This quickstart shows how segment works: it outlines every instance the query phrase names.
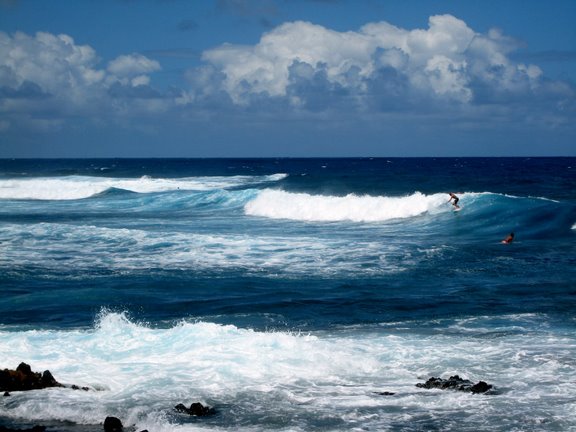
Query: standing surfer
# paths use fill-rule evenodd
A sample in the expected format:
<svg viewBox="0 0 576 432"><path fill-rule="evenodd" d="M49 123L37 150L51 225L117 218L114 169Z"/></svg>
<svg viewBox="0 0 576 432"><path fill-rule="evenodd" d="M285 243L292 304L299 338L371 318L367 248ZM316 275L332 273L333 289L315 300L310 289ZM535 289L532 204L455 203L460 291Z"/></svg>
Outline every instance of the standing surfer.
<svg viewBox="0 0 576 432"><path fill-rule="evenodd" d="M457 209L461 209L460 208L457 203L458 203L459 199L454 193L451 192L449 193L450 197L449 201L450 203L453 199L452 205Z"/></svg>

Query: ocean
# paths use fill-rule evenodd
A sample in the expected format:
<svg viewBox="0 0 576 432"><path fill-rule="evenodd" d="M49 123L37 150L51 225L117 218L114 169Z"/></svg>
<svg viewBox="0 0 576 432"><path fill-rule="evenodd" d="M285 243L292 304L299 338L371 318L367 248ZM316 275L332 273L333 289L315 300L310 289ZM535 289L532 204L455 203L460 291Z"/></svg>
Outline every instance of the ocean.
<svg viewBox="0 0 576 432"><path fill-rule="evenodd" d="M0 160L0 369L14 369L23 361L35 371L49 370L60 383L89 387L88 391L58 388L18 392L0 398L0 425L19 429L43 424L51 431L100 431L105 418L112 415L136 431L563 431L576 431L576 158L282 158L278 159L162 159ZM454 374L475 383L483 380L494 387L481 394L416 387L431 377L448 378ZM198 417L175 411L174 406L196 402L214 408L213 415ZM461 211L455 212L448 192L457 194ZM516 237L510 245L500 242L513 231Z"/></svg>

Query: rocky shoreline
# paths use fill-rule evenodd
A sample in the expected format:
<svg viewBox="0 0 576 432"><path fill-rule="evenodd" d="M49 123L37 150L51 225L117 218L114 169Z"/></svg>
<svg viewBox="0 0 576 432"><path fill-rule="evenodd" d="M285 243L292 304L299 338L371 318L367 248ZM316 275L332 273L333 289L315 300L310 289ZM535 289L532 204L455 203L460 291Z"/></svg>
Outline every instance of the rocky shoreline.
<svg viewBox="0 0 576 432"><path fill-rule="evenodd" d="M25 363L20 363L16 369L8 369L0 370L0 389L4 397L10 397L10 392L36 390L54 387L63 387L77 390L90 391L91 388L59 383L48 370L41 373L32 371L31 367ZM495 394L494 386L483 381L476 383L455 375L447 379L432 377L425 382L415 384L417 388L448 390L477 394ZM100 425L72 427L68 430L81 430L85 432L99 431L110 432L137 432L133 426L124 426L119 418L108 416ZM199 402L194 402L189 407L181 403L172 408L175 412L186 415L198 417L210 416L216 413L216 408L205 406ZM0 432L42 432L61 429L53 428L49 425L35 425L31 427L19 428L11 428L0 425ZM375 393L382 396L395 396L394 392L383 391ZM148 432L146 429L138 432Z"/></svg>
<svg viewBox="0 0 576 432"><path fill-rule="evenodd" d="M0 392L3 392L3 397L10 397L10 392L37 390L56 387L63 387L78 390L90 391L89 387L81 387L74 384L70 385L63 384L57 381L49 370L46 370L42 373L33 371L28 364L21 362L16 369L6 369L0 370ZM172 409L176 412L198 417L213 415L215 412L214 408L208 407L203 405L199 402L193 402L188 409L183 403L177 405ZM116 432L135 431L134 427L124 427L120 419L110 416L105 418L102 425L98 430L104 429L105 432ZM26 428L10 428L0 425L0 432L44 432L50 427L42 425L36 425ZM148 432L146 429L138 432Z"/></svg>
<svg viewBox="0 0 576 432"><path fill-rule="evenodd" d="M43 389L53 387L64 387L76 390L89 390L89 387L80 387L76 385L67 385L59 383L53 376L49 370L45 370L43 373L33 372L28 364L21 362L15 370L8 369L0 370L0 392L5 392L3 396L9 396L9 392L14 391L25 391Z"/></svg>

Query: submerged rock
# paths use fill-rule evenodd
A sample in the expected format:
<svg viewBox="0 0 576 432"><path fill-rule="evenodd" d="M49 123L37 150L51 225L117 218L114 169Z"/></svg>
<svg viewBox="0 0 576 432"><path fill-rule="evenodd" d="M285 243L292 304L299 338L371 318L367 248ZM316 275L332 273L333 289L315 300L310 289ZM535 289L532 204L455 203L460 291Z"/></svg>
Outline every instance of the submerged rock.
<svg viewBox="0 0 576 432"><path fill-rule="evenodd" d="M383 391L385 392L375 392L375 394L382 396L392 396L396 394L393 392Z"/></svg>
<svg viewBox="0 0 576 432"><path fill-rule="evenodd" d="M447 379L432 377L428 379L425 383L419 383L415 385L420 388L433 389L452 390L475 393L484 393L493 388L493 386L483 381L479 381L476 385L469 380L460 378L457 374Z"/></svg>
<svg viewBox="0 0 576 432"><path fill-rule="evenodd" d="M30 366L25 363L21 363L15 370L5 369L0 371L0 391L4 391L8 392L13 391L22 391L40 389L51 387L63 387L63 385L57 382L49 371L47 370L42 373L32 371Z"/></svg>
<svg viewBox="0 0 576 432"><path fill-rule="evenodd" d="M81 390L87 391L91 390L87 387L80 387L76 385L72 385L70 386L66 386L74 390Z"/></svg>
<svg viewBox="0 0 576 432"><path fill-rule="evenodd" d="M205 406L198 402L191 404L189 409L183 404L179 404L174 408L176 411L184 413L195 416L205 416L210 415L215 413L215 409Z"/></svg>

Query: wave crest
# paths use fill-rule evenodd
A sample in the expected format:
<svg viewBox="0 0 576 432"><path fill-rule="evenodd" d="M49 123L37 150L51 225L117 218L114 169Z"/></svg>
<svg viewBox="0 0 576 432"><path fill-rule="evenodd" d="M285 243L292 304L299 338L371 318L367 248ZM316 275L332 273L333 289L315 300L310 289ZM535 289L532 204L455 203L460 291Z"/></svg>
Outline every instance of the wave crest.
<svg viewBox="0 0 576 432"><path fill-rule="evenodd" d="M446 194L425 195L419 192L403 197L369 196L361 196L350 194L342 197L335 196L312 195L304 193L292 193L284 191L266 189L259 193L257 197L245 205L245 213L249 215L280 219L288 219L304 221L332 221L375 222L414 217L429 212L440 212L442 207L446 208Z"/></svg>
<svg viewBox="0 0 576 432"><path fill-rule="evenodd" d="M288 174L274 174L263 176L225 176L174 178L153 178L149 176L143 176L139 178L123 178L76 176L0 180L0 199L33 200L72 200L92 197L113 189L122 190L138 193L154 193L180 190L197 191L205 191L238 187L261 183L281 181Z"/></svg>

